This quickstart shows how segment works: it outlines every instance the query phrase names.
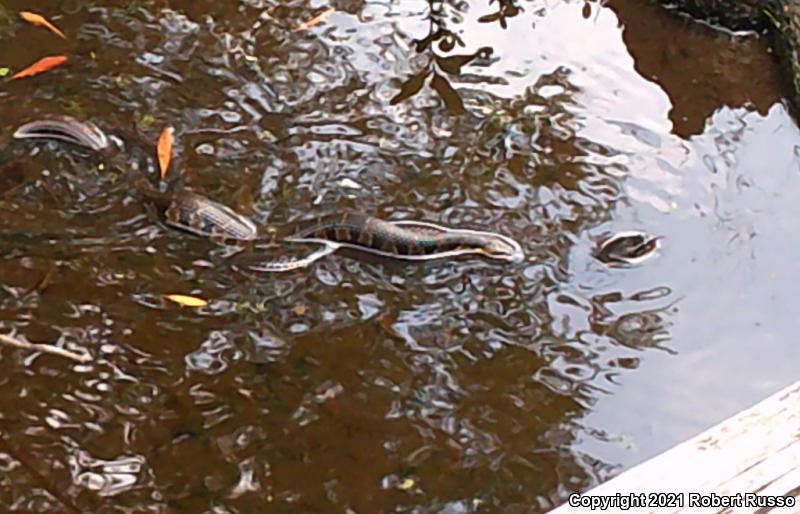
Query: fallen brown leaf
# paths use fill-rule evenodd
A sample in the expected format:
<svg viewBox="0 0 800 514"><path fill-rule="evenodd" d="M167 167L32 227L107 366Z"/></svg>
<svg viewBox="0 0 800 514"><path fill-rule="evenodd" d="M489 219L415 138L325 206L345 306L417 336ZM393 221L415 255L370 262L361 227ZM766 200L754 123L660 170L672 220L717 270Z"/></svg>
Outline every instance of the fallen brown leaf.
<svg viewBox="0 0 800 514"><path fill-rule="evenodd" d="M159 137L157 145L157 156L159 164L160 176L162 181L165 179L170 161L173 142L173 135L174 129L171 127L165 127L162 131Z"/></svg>
<svg viewBox="0 0 800 514"><path fill-rule="evenodd" d="M311 28L320 23L330 16L336 10L334 7L330 7L318 15L311 19L307 21L302 23L293 29L293 33Z"/></svg>
<svg viewBox="0 0 800 514"><path fill-rule="evenodd" d="M9 80L13 80L38 74L60 65L64 63L67 59L67 57L62 55L58 55L54 56L45 57L37 61L33 64L13 75Z"/></svg>
<svg viewBox="0 0 800 514"><path fill-rule="evenodd" d="M62 38L66 39L65 34L57 27L55 25L39 14L28 11L20 11L21 18L27 22L37 26L41 26L46 28L55 34Z"/></svg>

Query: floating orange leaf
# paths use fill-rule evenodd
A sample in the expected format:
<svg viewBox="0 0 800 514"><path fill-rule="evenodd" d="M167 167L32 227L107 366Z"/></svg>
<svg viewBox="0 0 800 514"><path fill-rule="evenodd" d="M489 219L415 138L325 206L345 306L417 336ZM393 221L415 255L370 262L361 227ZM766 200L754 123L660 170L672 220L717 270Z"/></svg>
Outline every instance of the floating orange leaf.
<svg viewBox="0 0 800 514"><path fill-rule="evenodd" d="M65 35L62 31L49 21L41 15L28 11L22 11L19 13L23 20L34 25L44 27L62 38L66 39Z"/></svg>
<svg viewBox="0 0 800 514"><path fill-rule="evenodd" d="M157 145L157 156L159 165L161 180L163 180L166 176L170 161L173 142L173 135L174 129L171 127L166 127L160 134Z"/></svg>
<svg viewBox="0 0 800 514"><path fill-rule="evenodd" d="M13 75L9 80L13 80L38 74L60 65L64 63L67 59L67 57L63 55L57 55L55 56L47 56L37 61L33 64Z"/></svg>
<svg viewBox="0 0 800 514"><path fill-rule="evenodd" d="M329 17L336 10L334 7L330 7L318 15L311 19L307 21L302 23L293 29L293 33L311 28L320 23Z"/></svg>
<svg viewBox="0 0 800 514"><path fill-rule="evenodd" d="M202 307L207 306L209 302L201 298L186 295L178 294L168 294L163 297L182 306L193 307Z"/></svg>

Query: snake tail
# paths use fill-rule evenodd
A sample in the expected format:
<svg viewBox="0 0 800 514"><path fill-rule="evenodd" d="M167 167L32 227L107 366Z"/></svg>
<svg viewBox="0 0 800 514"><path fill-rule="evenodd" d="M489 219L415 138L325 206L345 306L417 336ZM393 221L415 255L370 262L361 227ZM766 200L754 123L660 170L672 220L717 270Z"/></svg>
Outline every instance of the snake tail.
<svg viewBox="0 0 800 514"><path fill-rule="evenodd" d="M325 243L322 248L302 258L283 257L273 261L269 261L248 267L250 270L261 272L285 272L308 267L314 262L336 251L340 245L329 243Z"/></svg>

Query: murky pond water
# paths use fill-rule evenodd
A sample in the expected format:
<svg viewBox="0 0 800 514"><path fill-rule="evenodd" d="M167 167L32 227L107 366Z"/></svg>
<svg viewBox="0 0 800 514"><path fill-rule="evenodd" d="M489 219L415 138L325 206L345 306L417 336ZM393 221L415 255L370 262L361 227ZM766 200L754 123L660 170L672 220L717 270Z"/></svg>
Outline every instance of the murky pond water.
<svg viewBox="0 0 800 514"><path fill-rule="evenodd" d="M539 512L720 420L797 378L796 304L800 250L791 244L800 218L800 134L781 101L781 84L765 44L757 38L725 34L673 17L640 0L617 1L608 7L582 2L390 2L208 1L4 2L0 14L0 65L16 72L45 54L68 54L67 64L34 78L4 83L0 91L3 132L0 174L0 298L3 332L92 354L89 365L3 347L0 351L0 504L14 512L303 512L380 513ZM413 265L336 254L305 270L284 274L241 273L224 246L166 228L147 210L120 171L65 146L22 144L9 139L15 126L45 113L65 113L136 132L153 143L163 126L175 125L180 163L191 187L252 216L265 231L307 216L353 209L387 218L408 218L502 232L522 242L528 258L518 265L470 259ZM636 267L608 269L590 256L596 240L610 233L633 228L665 236L660 255ZM15 18L22 8L45 13L68 34L65 41ZM184 308L162 299L171 292L209 299L207 307ZM332 6L336 10L311 29L292 30Z"/></svg>

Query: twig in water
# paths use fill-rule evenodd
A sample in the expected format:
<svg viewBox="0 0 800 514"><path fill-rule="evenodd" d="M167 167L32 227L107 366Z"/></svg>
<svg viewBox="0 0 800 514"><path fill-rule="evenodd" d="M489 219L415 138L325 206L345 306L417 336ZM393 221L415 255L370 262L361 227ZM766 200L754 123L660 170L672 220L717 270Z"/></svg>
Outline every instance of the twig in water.
<svg viewBox="0 0 800 514"><path fill-rule="evenodd" d="M334 7L330 7L313 18L295 27L292 31L295 32L302 31L311 28L320 23L330 16L336 10Z"/></svg>
<svg viewBox="0 0 800 514"><path fill-rule="evenodd" d="M80 363L86 363L93 359L87 354L80 354L51 345L34 343L19 340L8 335L0 334L0 343L19 348L47 353L64 357Z"/></svg>

